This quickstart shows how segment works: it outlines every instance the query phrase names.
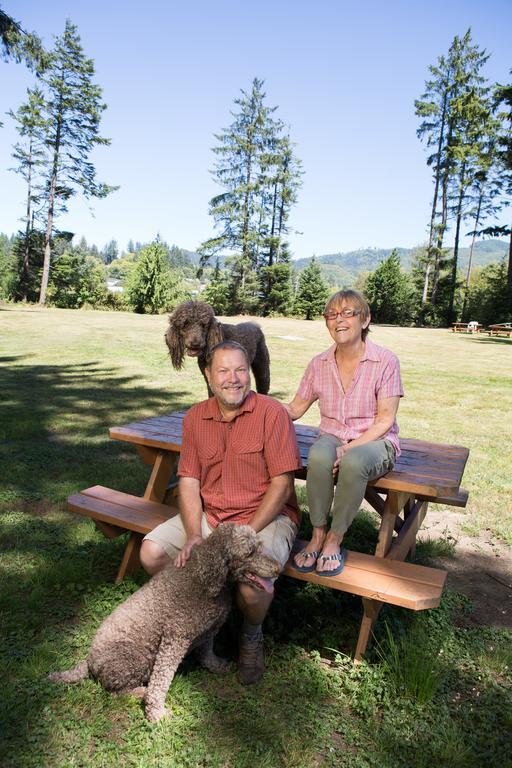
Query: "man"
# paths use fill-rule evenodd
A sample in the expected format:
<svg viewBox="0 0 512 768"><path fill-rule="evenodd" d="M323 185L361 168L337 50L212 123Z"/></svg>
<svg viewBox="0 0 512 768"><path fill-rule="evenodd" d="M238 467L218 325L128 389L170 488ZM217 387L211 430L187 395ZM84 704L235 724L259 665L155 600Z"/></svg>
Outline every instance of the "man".
<svg viewBox="0 0 512 768"><path fill-rule="evenodd" d="M262 539L265 551L285 567L298 529L298 511L294 488L294 471L302 466L293 425L284 407L272 398L251 391L249 364L245 349L236 342L224 341L214 347L208 356L206 374L213 397L192 407L183 421L183 441L178 473L180 515L160 525L145 537L141 550L141 562L149 574L160 571L172 558L177 568L185 565L193 548L202 542L219 523L250 524ZM257 683L264 672L262 624L273 596L242 583L238 586L237 604L244 618L239 647L238 674L243 684Z"/></svg>

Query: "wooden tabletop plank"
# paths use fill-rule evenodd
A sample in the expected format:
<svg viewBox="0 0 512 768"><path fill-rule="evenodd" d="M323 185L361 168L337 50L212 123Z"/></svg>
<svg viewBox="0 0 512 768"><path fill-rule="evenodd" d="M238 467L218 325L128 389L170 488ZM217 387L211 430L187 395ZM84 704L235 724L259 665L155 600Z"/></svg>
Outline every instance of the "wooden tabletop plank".
<svg viewBox="0 0 512 768"><path fill-rule="evenodd" d="M400 438L402 452L393 470L382 477L368 483L378 489L401 491L431 497L457 495L469 453L466 447L448 444L440 444L409 438ZM109 431L110 438L126 441L138 445L179 452L181 448L182 436L182 424L186 411L177 411L117 427L112 427ZM317 428L299 423L294 423L299 449L304 469L296 473L297 477L306 478L308 452L318 434Z"/></svg>

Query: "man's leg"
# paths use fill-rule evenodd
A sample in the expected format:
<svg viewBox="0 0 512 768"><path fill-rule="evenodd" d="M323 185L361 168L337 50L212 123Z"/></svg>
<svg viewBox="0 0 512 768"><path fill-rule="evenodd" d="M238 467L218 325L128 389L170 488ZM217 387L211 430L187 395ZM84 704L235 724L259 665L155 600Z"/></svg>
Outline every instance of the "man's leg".
<svg viewBox="0 0 512 768"><path fill-rule="evenodd" d="M164 568L170 561L174 560L185 544L187 538L180 515L177 515L161 524L144 537L140 552L141 563L148 574L154 575ZM204 514L202 520L202 534L205 538L212 533Z"/></svg>
<svg viewBox="0 0 512 768"><path fill-rule="evenodd" d="M237 593L237 605L243 617L243 623L239 643L238 678L244 684L258 683L264 672L263 640L262 624L272 601L274 595L255 589L247 584L240 584ZM265 553L277 560L283 569L288 560L297 532L297 527L286 515L279 515L276 519L262 530L258 534L264 545Z"/></svg>

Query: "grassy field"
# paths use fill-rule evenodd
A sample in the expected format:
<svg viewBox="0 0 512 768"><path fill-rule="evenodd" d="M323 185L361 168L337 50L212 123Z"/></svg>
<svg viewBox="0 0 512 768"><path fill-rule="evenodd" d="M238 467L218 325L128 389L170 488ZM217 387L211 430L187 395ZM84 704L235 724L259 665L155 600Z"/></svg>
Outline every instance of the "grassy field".
<svg viewBox="0 0 512 768"><path fill-rule="evenodd" d="M166 318L117 313L83 312L0 306L0 516L0 665L4 684L0 704L0 765L5 766L211 766L227 768L251 766L405 766L505 766L510 759L508 736L512 727L511 634L494 628L467 629L464 617L472 607L462 596L446 593L440 609L415 615L395 609L383 609L367 664L355 668L345 655L353 649L361 610L358 599L282 579L266 625L268 673L258 687L240 688L233 673L216 678L187 661L170 688L172 718L156 726L147 725L139 702L127 697L112 698L91 681L67 689L46 682L47 673L80 660L100 620L145 579L141 573L117 587L112 582L123 544L100 537L90 521L67 514L64 501L70 493L96 483L138 494L144 489L148 472L128 445L108 440L108 426L188 406L205 395L205 386L193 360L180 373L172 370L163 340ZM512 545L512 510L510 487L510 444L512 404L512 343L505 339L460 335L443 330L375 327L371 338L395 351L400 358L406 395L399 409L401 435L465 445L472 449L463 483L471 495L464 519L464 531L475 536L484 529ZM280 399L292 398L308 359L330 343L323 323L274 318L261 320L273 358L271 394ZM349 547L369 550L375 539L375 519L363 512L351 528ZM234 616L219 638L219 649L234 659L233 637L238 619ZM312 408L303 421L319 423Z"/></svg>

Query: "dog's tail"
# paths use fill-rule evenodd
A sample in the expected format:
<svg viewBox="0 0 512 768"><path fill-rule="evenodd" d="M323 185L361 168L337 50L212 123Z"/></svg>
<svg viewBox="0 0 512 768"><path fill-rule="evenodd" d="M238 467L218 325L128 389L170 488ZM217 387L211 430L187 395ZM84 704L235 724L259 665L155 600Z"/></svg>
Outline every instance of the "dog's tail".
<svg viewBox="0 0 512 768"><path fill-rule="evenodd" d="M89 677L89 670L87 660L84 660L75 667L67 671L55 672L48 675L48 679L54 682L76 683Z"/></svg>

